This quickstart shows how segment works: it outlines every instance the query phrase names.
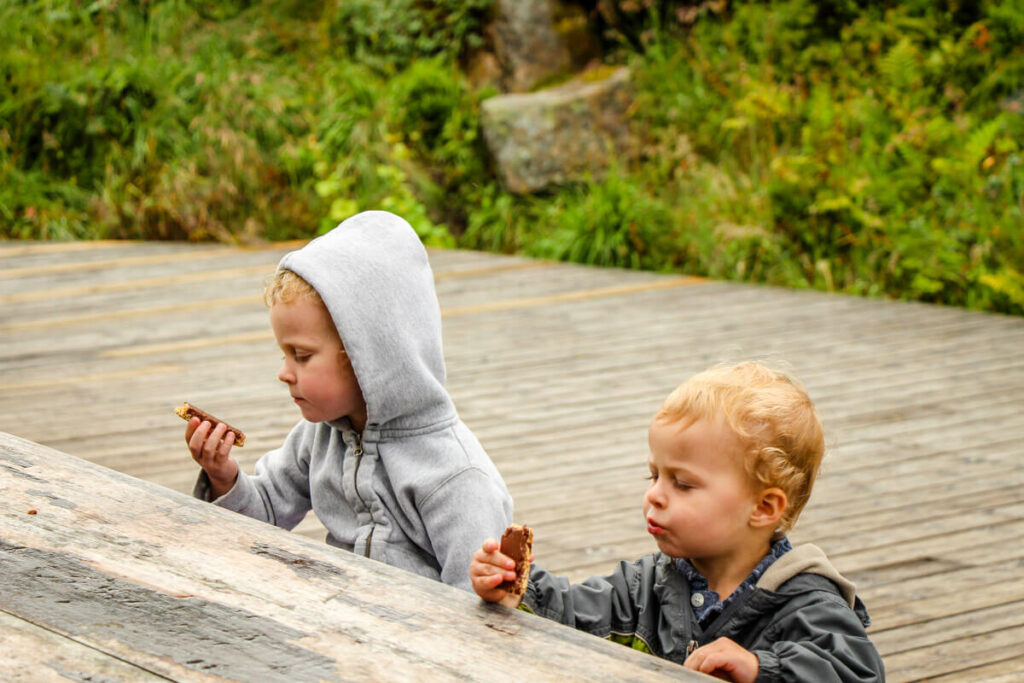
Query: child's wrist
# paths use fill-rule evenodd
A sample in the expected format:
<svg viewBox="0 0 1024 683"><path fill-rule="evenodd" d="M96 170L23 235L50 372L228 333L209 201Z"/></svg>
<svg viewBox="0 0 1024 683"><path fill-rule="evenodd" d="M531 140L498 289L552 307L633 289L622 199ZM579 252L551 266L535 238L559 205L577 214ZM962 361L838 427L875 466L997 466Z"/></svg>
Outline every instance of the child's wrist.
<svg viewBox="0 0 1024 683"><path fill-rule="evenodd" d="M210 482L211 490L217 498L227 493L233 488L237 480L238 474L237 466L230 475L216 477L207 471L207 476Z"/></svg>

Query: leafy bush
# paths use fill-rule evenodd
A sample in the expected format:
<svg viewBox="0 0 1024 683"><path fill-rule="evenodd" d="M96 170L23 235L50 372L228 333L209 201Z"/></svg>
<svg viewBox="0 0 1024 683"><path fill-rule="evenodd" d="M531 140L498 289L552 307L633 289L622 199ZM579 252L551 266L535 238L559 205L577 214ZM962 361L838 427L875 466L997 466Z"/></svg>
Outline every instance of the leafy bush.
<svg viewBox="0 0 1024 683"><path fill-rule="evenodd" d="M606 35L609 59L632 66L638 155L602 179L527 198L506 193L498 183L479 135L481 99L492 93L472 90L457 65L482 43L493 0L340 0L324 4L285 0L154 0L138 3L82 3L70 0L0 2L0 237L59 239L111 237L240 241L310 236L363 209L388 208L407 217L425 241L553 258L939 302L1024 315L1024 16L1015 0L575 0Z"/></svg>
<svg viewBox="0 0 1024 683"><path fill-rule="evenodd" d="M667 249L673 236L671 213L661 201L647 194L644 190L613 171L606 180L568 191L568 199L550 235L542 237L524 249L528 254L539 257L609 266L656 269L662 267L665 257L671 258L672 250Z"/></svg>
<svg viewBox="0 0 1024 683"><path fill-rule="evenodd" d="M450 63L483 43L483 25L494 0L359 0L337 0L331 6L328 27L329 40L348 58L371 66L385 73L391 74L406 68L419 58L438 57Z"/></svg>
<svg viewBox="0 0 1024 683"><path fill-rule="evenodd" d="M930 2L735 3L728 21L701 21L678 40L682 50L663 50L639 63L643 129L668 129L688 138L699 156L751 191L730 208L710 206L706 223L682 234L700 237L702 270L713 274L734 269L740 276L783 284L898 296L1024 313L1018 282L1022 260L1021 103L1022 16L1006 10L1012 3L982 2L969 11ZM706 165L692 164L673 180L681 196L693 196L691 186L703 184ZM832 11L833 24L825 28L816 12Z"/></svg>

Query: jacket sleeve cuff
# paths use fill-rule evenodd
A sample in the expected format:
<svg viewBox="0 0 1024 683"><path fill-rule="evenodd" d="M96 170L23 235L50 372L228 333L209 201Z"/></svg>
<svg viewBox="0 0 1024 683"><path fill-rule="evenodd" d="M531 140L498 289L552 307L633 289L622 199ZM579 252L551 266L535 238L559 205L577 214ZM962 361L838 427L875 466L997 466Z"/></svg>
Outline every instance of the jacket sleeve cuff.
<svg viewBox="0 0 1024 683"><path fill-rule="evenodd" d="M209 477L204 470L200 469L198 476L193 489L193 497L204 501L211 502L211 489Z"/></svg>
<svg viewBox="0 0 1024 683"><path fill-rule="evenodd" d="M534 577L534 568L531 563L531 574L527 584L527 588L523 594L518 609L536 614L537 598L537 588Z"/></svg>
<svg viewBox="0 0 1024 683"><path fill-rule="evenodd" d="M769 650L756 650L752 652L758 658L759 666L758 673L754 683L761 683L780 680L781 670L781 665L779 657L773 652Z"/></svg>
<svg viewBox="0 0 1024 683"><path fill-rule="evenodd" d="M209 478L205 472L201 470L196 482L193 492L194 497L210 502L227 509L254 517L258 510L261 514L256 518L263 518L263 512L265 508L260 497L247 474L239 471L234 485L228 492L217 498L213 499Z"/></svg>

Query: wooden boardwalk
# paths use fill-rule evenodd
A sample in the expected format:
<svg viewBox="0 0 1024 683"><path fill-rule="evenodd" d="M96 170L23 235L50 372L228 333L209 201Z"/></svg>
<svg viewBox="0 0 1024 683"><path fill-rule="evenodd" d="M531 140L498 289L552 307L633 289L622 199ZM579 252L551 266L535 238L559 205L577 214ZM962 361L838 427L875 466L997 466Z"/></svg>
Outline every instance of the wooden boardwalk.
<svg viewBox="0 0 1024 683"><path fill-rule="evenodd" d="M575 578L608 571L617 558L633 558L653 549L639 510L646 469L646 427L656 407L677 382L713 363L755 357L787 365L805 382L825 421L831 449L811 500L792 537L820 545L846 575L855 580L875 622L870 632L886 661L889 680L1021 680L1024 668L1024 319L929 306L552 263L470 252L431 251L444 319L449 388L464 421L476 432L503 473L516 502L516 519L535 527L537 563ZM264 451L277 446L300 415L275 377L280 358L260 296L263 281L290 244L256 249L161 243L32 244L0 242L0 429L181 492L190 491L197 470L183 445L184 424L171 412L183 400L194 402L247 431L247 445L236 452L246 470ZM298 530L322 538L317 521L309 519Z"/></svg>

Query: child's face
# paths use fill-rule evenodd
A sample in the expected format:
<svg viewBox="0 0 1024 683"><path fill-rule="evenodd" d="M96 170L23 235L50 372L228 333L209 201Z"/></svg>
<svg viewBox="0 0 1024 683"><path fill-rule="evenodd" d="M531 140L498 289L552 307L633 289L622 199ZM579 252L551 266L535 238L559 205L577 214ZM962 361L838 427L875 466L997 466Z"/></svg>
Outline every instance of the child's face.
<svg viewBox="0 0 1024 683"><path fill-rule="evenodd" d="M317 302L306 299L300 299L289 303L276 303L270 309L270 320L278 344L284 353L283 362L277 377L288 385L289 391L305 419L314 422L330 421L347 416L360 432L366 424L367 407L349 358L343 347L331 317L324 307Z"/></svg>
<svg viewBox="0 0 1024 683"><path fill-rule="evenodd" d="M721 560L742 556L749 543L755 542L749 522L756 505L754 492L741 466L741 444L733 432L721 422L698 420L682 431L678 422L664 423L654 420L649 431L651 483L643 499L643 509L649 530L661 551L670 556L690 559Z"/></svg>

